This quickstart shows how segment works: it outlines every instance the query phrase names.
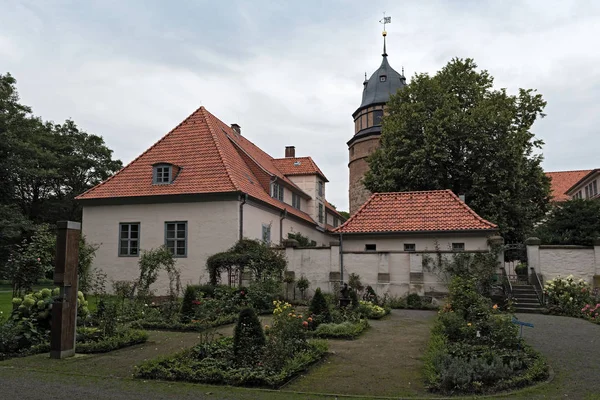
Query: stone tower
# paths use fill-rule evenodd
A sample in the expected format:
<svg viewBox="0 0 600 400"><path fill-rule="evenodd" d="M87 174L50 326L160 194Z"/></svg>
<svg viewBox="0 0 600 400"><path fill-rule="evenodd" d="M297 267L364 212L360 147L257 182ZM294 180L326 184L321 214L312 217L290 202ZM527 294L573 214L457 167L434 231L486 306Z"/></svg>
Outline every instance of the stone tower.
<svg viewBox="0 0 600 400"><path fill-rule="evenodd" d="M369 168L366 157L379 146L379 139L381 132L381 120L383 116L385 105L391 95L406 86L406 80L404 76L393 69L388 62L386 50L386 31L383 32L384 44L381 65L371 76L367 81L365 77L362 101L357 110L352 114L355 125L355 134L347 143L349 150L349 213L353 215L368 198L372 195L364 186L362 182L363 177Z"/></svg>

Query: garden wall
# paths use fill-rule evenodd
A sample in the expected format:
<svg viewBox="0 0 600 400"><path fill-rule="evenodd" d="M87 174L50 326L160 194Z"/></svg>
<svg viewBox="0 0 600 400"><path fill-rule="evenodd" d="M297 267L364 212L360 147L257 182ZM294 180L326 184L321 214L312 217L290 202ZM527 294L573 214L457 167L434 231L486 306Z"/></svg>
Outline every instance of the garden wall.
<svg viewBox="0 0 600 400"><path fill-rule="evenodd" d="M571 275L579 279L583 279L590 284L594 285L594 279L598 280L600 277L600 240L596 241L594 246L545 245L541 245L539 239L535 238L531 238L527 240L527 249L528 263L530 267L535 269L537 273L542 275L545 282L558 276L564 277Z"/></svg>
<svg viewBox="0 0 600 400"><path fill-rule="evenodd" d="M396 296L403 296L409 293L416 293L423 295L443 296L447 291L447 285L443 276L428 271L423 266L423 257L429 257L433 259L438 256L439 252L433 249L415 252L393 251L343 251L343 280L347 283L349 274L354 273L359 275L364 286L371 285L379 295L389 294ZM286 243L285 252L288 263L287 270L297 281L302 275L310 281L309 297L317 287L328 293L338 289L341 278L340 257L340 249L339 242L332 242L329 247L309 248L303 248L293 247L293 243ZM486 249L475 249L466 252L472 253L489 251ZM443 256L450 257L453 253L449 251L442 251Z"/></svg>

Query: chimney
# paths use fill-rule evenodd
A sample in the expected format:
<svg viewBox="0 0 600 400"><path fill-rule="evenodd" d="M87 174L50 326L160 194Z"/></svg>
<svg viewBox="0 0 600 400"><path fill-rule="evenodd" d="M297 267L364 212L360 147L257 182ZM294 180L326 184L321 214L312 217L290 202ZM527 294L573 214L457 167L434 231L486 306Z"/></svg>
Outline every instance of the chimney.
<svg viewBox="0 0 600 400"><path fill-rule="evenodd" d="M286 146L285 149L285 158L295 158L295 146Z"/></svg>
<svg viewBox="0 0 600 400"><path fill-rule="evenodd" d="M241 135L241 129L240 125L236 124L238 123L234 123L230 125L232 126L231 127L236 133Z"/></svg>

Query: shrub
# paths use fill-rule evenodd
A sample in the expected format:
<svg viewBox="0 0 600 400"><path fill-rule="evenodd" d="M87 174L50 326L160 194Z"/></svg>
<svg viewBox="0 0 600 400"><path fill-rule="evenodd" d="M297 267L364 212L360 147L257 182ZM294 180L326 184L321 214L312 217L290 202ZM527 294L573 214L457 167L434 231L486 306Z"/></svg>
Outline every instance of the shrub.
<svg viewBox="0 0 600 400"><path fill-rule="evenodd" d="M597 305L587 304L581 309L582 313L584 317L592 322L599 324L600 324L600 303L595 304Z"/></svg>
<svg viewBox="0 0 600 400"><path fill-rule="evenodd" d="M565 278L558 277L546 282L544 289L547 295L548 307L550 312L562 315L578 317L582 317L582 308L591 302L591 293L589 285L582 279L576 280L571 274Z"/></svg>
<svg viewBox="0 0 600 400"><path fill-rule="evenodd" d="M78 336L76 346L76 353L103 353L146 342L148 338L148 333L142 330L130 329L121 330L116 335L110 336L103 336L99 334L99 332L90 331L86 332L78 328Z"/></svg>
<svg viewBox="0 0 600 400"><path fill-rule="evenodd" d="M323 323L330 322L331 318L328 305L326 300L320 288L317 288L310 304L309 309L309 313L313 315L317 321L317 326L319 323Z"/></svg>
<svg viewBox="0 0 600 400"><path fill-rule="evenodd" d="M351 307L354 309L358 308L359 304L359 300L358 295L356 291L352 290L351 292L350 290Z"/></svg>
<svg viewBox="0 0 600 400"><path fill-rule="evenodd" d="M364 300L359 302L358 312L364 316L369 319L381 319L390 312L390 308L385 308Z"/></svg>
<svg viewBox="0 0 600 400"><path fill-rule="evenodd" d="M187 322L194 318L194 311L195 306L194 302L197 302L198 286L196 285L188 285L185 290L180 312L181 316L180 315L181 322Z"/></svg>
<svg viewBox="0 0 600 400"><path fill-rule="evenodd" d="M280 281L273 279L265 279L264 281L252 282L249 287L247 293L249 303L255 310L259 311L272 310L274 300L278 300L281 296L282 290L282 285Z"/></svg>
<svg viewBox="0 0 600 400"><path fill-rule="evenodd" d="M348 286L352 289L357 292L361 292L364 288L360 279L360 275L353 273L352 272L349 276Z"/></svg>
<svg viewBox="0 0 600 400"><path fill-rule="evenodd" d="M250 366L256 364L256 360L261 358L261 355L266 342L264 333L257 316L252 308L246 308L241 311L234 331L233 342L233 352L237 362L240 365Z"/></svg>
<svg viewBox="0 0 600 400"><path fill-rule="evenodd" d="M322 324L317 327L313 335L320 338L343 339L347 339L351 340L356 338L362 334L365 330L369 328L369 324L367 320L363 319L356 322L347 321L340 323L332 323Z"/></svg>
<svg viewBox="0 0 600 400"><path fill-rule="evenodd" d="M421 298L418 294L414 293L412 293L408 295L406 299L406 303L408 308L421 308L422 304L422 302Z"/></svg>
<svg viewBox="0 0 600 400"><path fill-rule="evenodd" d="M379 305L379 298L374 290L371 286L367 286L363 295L363 300L366 301L370 302L374 304Z"/></svg>

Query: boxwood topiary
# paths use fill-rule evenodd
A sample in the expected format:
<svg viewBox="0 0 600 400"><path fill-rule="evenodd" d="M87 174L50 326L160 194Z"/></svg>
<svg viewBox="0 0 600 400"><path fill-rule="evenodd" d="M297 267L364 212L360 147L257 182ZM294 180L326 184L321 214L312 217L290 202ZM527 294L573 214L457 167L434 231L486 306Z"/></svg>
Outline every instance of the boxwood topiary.
<svg viewBox="0 0 600 400"><path fill-rule="evenodd" d="M265 336L260 323L256 314L252 308L246 308L241 311L234 331L233 342L233 349L236 361L240 365L250 366L258 360L263 351L266 341Z"/></svg>

